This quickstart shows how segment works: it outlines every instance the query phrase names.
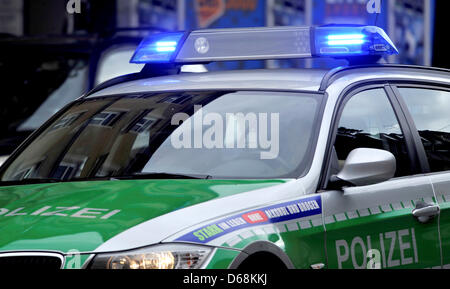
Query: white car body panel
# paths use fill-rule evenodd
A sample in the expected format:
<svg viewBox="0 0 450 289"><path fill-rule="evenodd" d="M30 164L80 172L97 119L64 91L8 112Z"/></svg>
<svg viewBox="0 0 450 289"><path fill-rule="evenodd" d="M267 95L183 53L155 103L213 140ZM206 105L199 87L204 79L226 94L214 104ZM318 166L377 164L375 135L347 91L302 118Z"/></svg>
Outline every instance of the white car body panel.
<svg viewBox="0 0 450 289"><path fill-rule="evenodd" d="M173 91L178 90L260 90L288 90L311 91L318 91L320 83L327 71L325 70L312 70L279 69L275 70L261 70L233 71L200 73L183 73L176 75L157 77L132 81L119 84L109 87L88 96L89 98L109 95L131 93L162 91L169 90Z"/></svg>

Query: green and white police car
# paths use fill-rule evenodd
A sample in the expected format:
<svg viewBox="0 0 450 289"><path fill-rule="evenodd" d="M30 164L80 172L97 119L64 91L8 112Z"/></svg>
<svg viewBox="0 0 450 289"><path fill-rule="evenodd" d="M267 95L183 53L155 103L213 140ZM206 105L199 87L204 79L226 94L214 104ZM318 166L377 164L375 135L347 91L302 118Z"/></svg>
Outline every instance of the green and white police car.
<svg viewBox="0 0 450 289"><path fill-rule="evenodd" d="M146 63L142 72L117 78L101 85L61 110L34 133L15 151L0 170L0 267L133 269L226 268L252 269L309 268L447 268L450 264L450 70L371 63L379 56L399 53L382 29L371 26L323 26L209 30L153 35L142 42L132 59L133 63ZM326 57L347 58L352 65L331 70L301 69L274 69L196 73L179 73L180 65L209 63L215 61L280 59Z"/></svg>

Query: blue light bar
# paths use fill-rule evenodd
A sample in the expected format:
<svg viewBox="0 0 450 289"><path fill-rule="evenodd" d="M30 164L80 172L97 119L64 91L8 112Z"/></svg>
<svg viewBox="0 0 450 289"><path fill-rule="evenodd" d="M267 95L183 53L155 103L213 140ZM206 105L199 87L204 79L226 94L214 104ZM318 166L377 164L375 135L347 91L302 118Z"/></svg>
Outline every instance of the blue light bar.
<svg viewBox="0 0 450 289"><path fill-rule="evenodd" d="M151 35L143 40L136 51L131 61L133 63L156 63L194 64L223 61L282 59L289 59L319 57L349 58L360 56L376 56L398 54L398 50L383 30L374 26L341 26L301 27L277 27L225 29L210 29L187 32L179 32Z"/></svg>
<svg viewBox="0 0 450 289"><path fill-rule="evenodd" d="M178 47L182 45L182 40L185 34L184 32L177 32L171 33L159 34L151 35L144 39L141 43L137 49L130 62L133 63L168 63L174 61Z"/></svg>
<svg viewBox="0 0 450 289"><path fill-rule="evenodd" d="M324 26L315 28L315 36L314 40L315 48L313 55L318 56L332 56L339 57L373 55L387 55L398 54L398 51L387 35L381 28L372 26Z"/></svg>

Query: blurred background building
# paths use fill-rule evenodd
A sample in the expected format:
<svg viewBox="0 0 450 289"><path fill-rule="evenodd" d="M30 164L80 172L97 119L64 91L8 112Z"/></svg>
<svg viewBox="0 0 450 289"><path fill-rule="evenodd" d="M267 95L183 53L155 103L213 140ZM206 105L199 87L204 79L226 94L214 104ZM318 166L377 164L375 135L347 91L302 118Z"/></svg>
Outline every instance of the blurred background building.
<svg viewBox="0 0 450 289"><path fill-rule="evenodd" d="M447 64L438 56L435 63L433 55L437 55L439 51L439 38L434 36L449 23L444 21L446 10L443 5L448 1L438 0L272 0L0 0L0 33L18 36L67 35L81 35L104 34L118 28L140 28L150 27L168 31L189 29L297 25L315 25L347 23L377 25L385 29L401 51L399 56L394 57L389 61L407 64L430 65ZM381 13L370 13L367 9L368 2L373 2L374 9L379 1ZM73 8L79 5L79 10L71 15L66 9L71 3Z"/></svg>
<svg viewBox="0 0 450 289"><path fill-rule="evenodd" d="M446 1L441 0L142 0L0 0L0 81L2 85L0 115L0 152L0 156L9 154L25 137L66 104L100 83L116 76L140 71L142 66L128 62L142 38L148 34L169 31L195 29L301 25L350 24L376 25L385 29L401 52L387 60L394 63L434 66L450 68L445 38L448 26ZM315 60L252 61L216 63L207 66L207 70L291 67L329 68L344 64L338 60Z"/></svg>

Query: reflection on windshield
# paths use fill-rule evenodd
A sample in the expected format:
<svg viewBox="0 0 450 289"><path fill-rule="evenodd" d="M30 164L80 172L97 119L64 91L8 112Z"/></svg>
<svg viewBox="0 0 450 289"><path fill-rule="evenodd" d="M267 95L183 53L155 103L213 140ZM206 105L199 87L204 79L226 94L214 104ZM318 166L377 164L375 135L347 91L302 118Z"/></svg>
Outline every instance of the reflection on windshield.
<svg viewBox="0 0 450 289"><path fill-rule="evenodd" d="M295 93L263 92L204 92L178 92L139 94L79 101L50 125L1 172L1 181L16 181L26 179L54 179L67 181L80 179L128 176L140 174L174 174L190 176L201 175L216 178L264 178L297 177L305 170L319 116L318 110L320 97ZM187 143L180 135L191 138L190 146L176 147L175 142ZM199 144L193 140L211 140L215 144L210 148L206 142ZM186 119L173 123L178 115L186 115ZM235 145L230 147L230 137ZM196 137L199 128L200 138Z"/></svg>

